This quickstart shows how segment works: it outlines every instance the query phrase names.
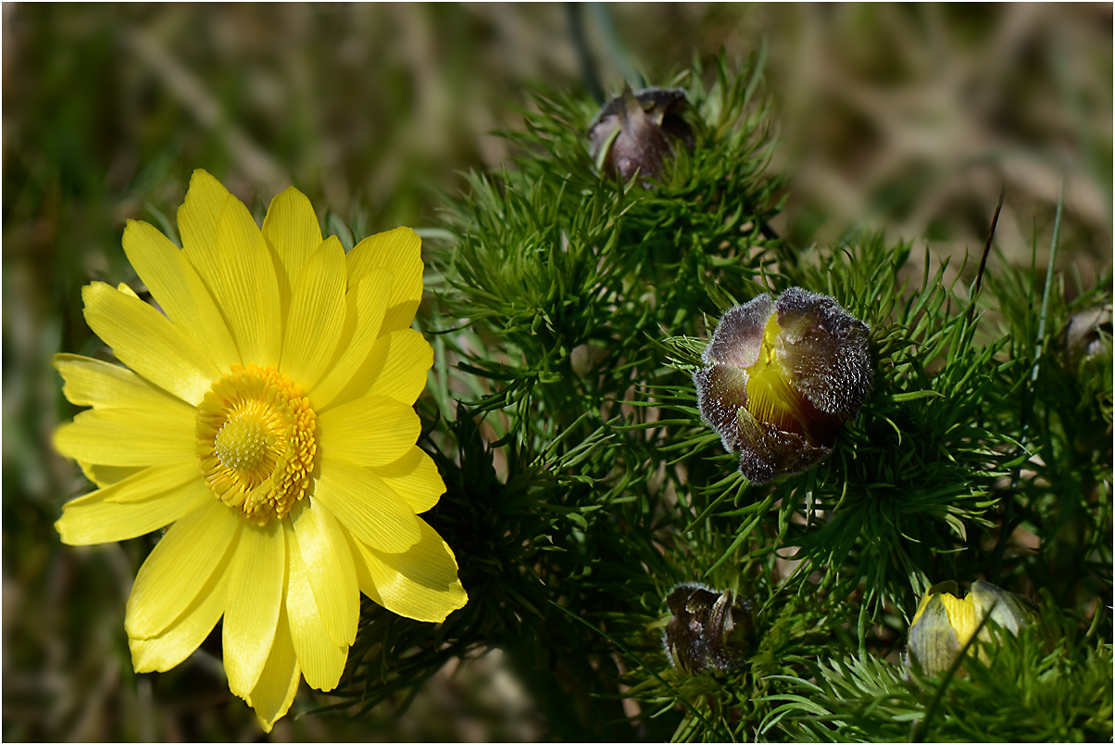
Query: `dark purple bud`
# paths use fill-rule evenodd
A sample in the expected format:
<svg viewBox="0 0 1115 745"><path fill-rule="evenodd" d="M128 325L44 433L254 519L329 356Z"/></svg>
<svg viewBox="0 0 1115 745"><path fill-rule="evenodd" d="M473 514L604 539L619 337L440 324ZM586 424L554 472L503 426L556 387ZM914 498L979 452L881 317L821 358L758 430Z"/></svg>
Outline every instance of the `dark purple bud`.
<svg viewBox="0 0 1115 745"><path fill-rule="evenodd" d="M734 600L730 590L719 592L697 583L683 583L674 588L667 597L667 604L673 616L667 625L664 637L664 644L676 667L690 674L697 675L709 668L722 671L728 671L739 668L745 661L750 638L754 631L754 627L750 604L744 599Z"/></svg>
<svg viewBox="0 0 1115 745"><path fill-rule="evenodd" d="M674 146L678 144L692 152L695 142L692 130L681 114L688 105L683 89L648 88L635 94L626 86L623 93L603 107L589 128L590 152L601 171L617 176L624 181L630 180L637 171L643 177L645 186L660 174L666 161L674 156Z"/></svg>
<svg viewBox="0 0 1115 745"><path fill-rule="evenodd" d="M774 301L765 293L723 315L702 358L707 366L694 375L698 406L704 420L717 430L727 451L741 453L740 470L752 483L761 484L778 476L803 471L828 455L842 423L853 420L874 387L867 326L844 311L831 297L795 288L788 289Z"/></svg>

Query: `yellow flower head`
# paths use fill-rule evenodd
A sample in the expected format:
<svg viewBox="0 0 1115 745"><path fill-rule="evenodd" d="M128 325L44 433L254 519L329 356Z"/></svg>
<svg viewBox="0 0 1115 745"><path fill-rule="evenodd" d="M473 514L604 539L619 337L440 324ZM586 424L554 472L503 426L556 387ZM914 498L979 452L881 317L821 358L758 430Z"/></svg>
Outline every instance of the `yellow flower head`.
<svg viewBox="0 0 1115 745"><path fill-rule="evenodd" d="M912 621L908 636L908 656L917 659L925 674L938 675L948 670L963 647L970 641L976 630L987 616L1006 631L1016 635L1023 626L1029 625L1036 617L1036 610L1028 600L984 581L976 580L965 598L959 598L956 583L951 581L934 585L922 600ZM986 626L980 633L980 640L987 641L991 638Z"/></svg>
<svg viewBox="0 0 1115 745"><path fill-rule="evenodd" d="M127 367L62 353L54 360L71 403L90 407L54 433L57 450L76 460L99 489L66 504L56 526L66 544L83 545L128 539L171 525L138 573L127 607L126 626L136 672L165 671L187 659L221 619L225 667L231 691L251 704L266 732L289 710L301 677L325 692L337 686L358 626L360 592L397 614L436 623L467 602L452 551L420 517L446 490L433 461L415 445L421 426L412 406L425 385L433 350L410 325L423 293L419 237L404 227L365 239L347 254L335 236L323 241L316 215L305 196L292 187L273 198L261 231L244 205L206 172L197 170L178 216L182 250L149 224L129 220L123 239L124 251L159 308L144 302L125 285L92 284L83 289L86 321Z"/></svg>

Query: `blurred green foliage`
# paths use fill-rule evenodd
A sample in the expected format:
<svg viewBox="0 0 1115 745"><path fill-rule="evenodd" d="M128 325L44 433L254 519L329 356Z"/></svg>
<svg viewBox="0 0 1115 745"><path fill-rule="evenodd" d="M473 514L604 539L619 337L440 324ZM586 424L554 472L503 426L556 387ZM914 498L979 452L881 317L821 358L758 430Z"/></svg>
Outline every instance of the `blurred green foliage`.
<svg viewBox="0 0 1115 745"><path fill-rule="evenodd" d="M586 6L581 50L563 6L131 6L4 5L3 428L4 736L5 740L258 739L254 715L228 693L214 640L169 674L133 675L122 618L133 575L157 537L89 549L62 548L52 525L63 502L88 488L78 472L49 449L50 431L71 414L49 362L55 351L99 352L81 316L80 285L134 280L119 244L125 218L146 219L170 233L192 169L207 168L257 211L287 182L303 189L341 239L406 224L425 229L431 298L418 320L435 345L437 365L419 409L450 493L430 519L455 548L472 603L432 632L368 604L339 699L303 692L271 739L633 739L826 736L829 723L868 704L841 666L875 665L909 701L914 689L866 652L893 655L920 588L934 581L995 571L1016 591L1048 590L1051 603L1092 622L1090 635L1049 665L1079 688L1107 684L1094 670L1110 663L1110 619L1086 599L1111 596L1110 361L1069 366L1056 350L1071 315L1110 298L1112 49L1110 6ZM718 312L767 288L792 284L830 293L873 327L880 390L827 464L759 496L748 491L713 433L699 424L687 375ZM596 61L604 91L618 93L624 74L688 88L703 145L655 192L599 181L580 137L595 111L577 51ZM670 669L659 642L665 593L689 579L760 598L760 643L747 668L727 678L683 678ZM1060 252L1043 340L1048 358L1028 388L1060 173L1067 183ZM961 258L982 245L1001 177L1008 194L975 323L963 314L976 265ZM782 706L811 672L823 695L814 725ZM711 67L675 76L723 47L732 61L763 48L765 68ZM891 720L865 718L861 737L889 737ZM297 715L332 703L363 718ZM1018 527L999 550L993 529L1003 517ZM1096 732L1069 720L1051 738ZM859 657L817 668L843 649Z"/></svg>

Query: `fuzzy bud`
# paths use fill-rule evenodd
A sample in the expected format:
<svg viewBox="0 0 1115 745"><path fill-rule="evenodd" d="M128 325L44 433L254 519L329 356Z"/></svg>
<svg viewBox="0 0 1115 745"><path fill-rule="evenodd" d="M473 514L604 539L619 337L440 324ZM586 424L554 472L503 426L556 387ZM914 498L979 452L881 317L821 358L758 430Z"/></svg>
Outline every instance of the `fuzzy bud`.
<svg viewBox="0 0 1115 745"><path fill-rule="evenodd" d="M600 171L617 176L626 183L638 172L643 178L644 187L661 173L664 163L674 155L673 145L679 143L691 152L694 146L694 136L691 128L680 115L688 105L683 89L649 88L634 94L626 85L623 93L609 102L602 108L589 128L590 152Z"/></svg>
<svg viewBox="0 0 1115 745"><path fill-rule="evenodd" d="M707 366L694 375L698 406L704 420L717 430L727 451L740 453L740 470L752 483L761 484L781 475L797 473L814 465L830 453L837 433L844 423L854 419L873 388L873 373L868 344L868 327L841 308L833 298L790 287L775 300L765 293L723 315L702 358Z"/></svg>
<svg viewBox="0 0 1115 745"><path fill-rule="evenodd" d="M1075 314L1070 318L1063 335L1063 343L1068 363L1073 372L1077 372L1080 365L1104 354L1110 355L1109 343L1112 333L1112 305L1108 303L1089 307Z"/></svg>
<svg viewBox="0 0 1115 745"><path fill-rule="evenodd" d="M1008 632L1016 635L1021 628L1034 622L1037 617L1037 610L1030 601L984 581L976 580L963 601L958 597L956 583L950 581L933 586L919 604L908 633L907 662L908 667L915 658L926 675L939 675L949 669L962 649L969 641L986 616ZM988 641L991 637L986 627L980 633L980 640Z"/></svg>
<svg viewBox="0 0 1115 745"><path fill-rule="evenodd" d="M667 597L667 604L673 616L667 625L664 637L664 644L676 667L692 675L697 675L709 668L725 672L739 668L745 662L749 639L755 629L750 604L744 599L734 600L731 590L719 592L697 583L683 583L674 588Z"/></svg>

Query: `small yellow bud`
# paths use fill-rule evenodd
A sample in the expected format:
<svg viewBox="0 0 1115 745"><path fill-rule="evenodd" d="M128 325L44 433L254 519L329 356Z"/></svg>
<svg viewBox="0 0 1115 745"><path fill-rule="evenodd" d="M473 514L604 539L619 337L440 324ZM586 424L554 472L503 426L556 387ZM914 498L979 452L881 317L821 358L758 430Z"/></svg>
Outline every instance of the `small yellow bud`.
<svg viewBox="0 0 1115 745"><path fill-rule="evenodd" d="M929 675L939 675L948 670L963 647L969 642L984 618L988 617L1006 631L1014 634L1037 618L1037 610L1030 601L984 581L976 580L964 600L958 597L956 583L951 581L932 586L919 605L908 632L907 665L915 658L922 671ZM986 626L978 637L984 641L989 641L991 636Z"/></svg>

